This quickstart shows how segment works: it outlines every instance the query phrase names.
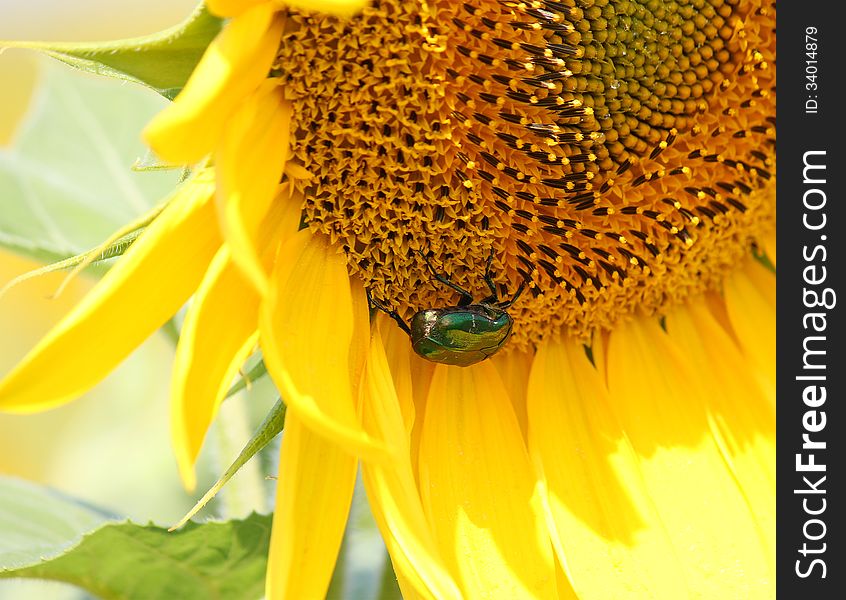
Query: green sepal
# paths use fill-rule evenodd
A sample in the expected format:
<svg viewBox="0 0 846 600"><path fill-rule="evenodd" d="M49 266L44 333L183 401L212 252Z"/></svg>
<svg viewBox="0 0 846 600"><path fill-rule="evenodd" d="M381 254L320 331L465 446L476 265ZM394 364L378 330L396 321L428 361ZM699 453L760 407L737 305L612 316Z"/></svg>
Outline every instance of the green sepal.
<svg viewBox="0 0 846 600"><path fill-rule="evenodd" d="M25 48L37 50L81 70L99 75L135 82L151 88L171 100L181 91L209 44L222 29L223 20L210 14L202 2L185 21L173 27L151 35L108 42L80 43L65 43L14 41L0 41L0 48Z"/></svg>
<svg viewBox="0 0 846 600"><path fill-rule="evenodd" d="M251 368L248 372L243 374L229 389L225 397L227 399L239 392L250 387L255 382L265 376L268 372L263 360L259 360L257 364Z"/></svg>
<svg viewBox="0 0 846 600"><path fill-rule="evenodd" d="M767 254L763 248L757 246L753 246L752 250L752 254L755 259L767 269L776 275L776 266Z"/></svg>
<svg viewBox="0 0 846 600"><path fill-rule="evenodd" d="M0 298L11 289L22 283L31 279L55 272L68 270L75 274L80 270L123 255L140 235L144 228L139 228L100 248L59 261L51 263L18 276L13 279L0 288ZM66 284L64 282L55 295L57 297Z"/></svg>
<svg viewBox="0 0 846 600"><path fill-rule="evenodd" d="M237 472L245 464L283 430L285 421L286 407L280 398L274 405L262 423L231 465L217 481L184 517L176 524L171 527L170 532L183 526L216 495Z"/></svg>
<svg viewBox="0 0 846 600"><path fill-rule="evenodd" d="M147 149L144 156L138 158L131 166L132 171L139 172L146 172L169 171L180 169L187 171L185 166L168 163L162 160L157 156L151 150ZM185 173L182 178L184 180L189 174Z"/></svg>

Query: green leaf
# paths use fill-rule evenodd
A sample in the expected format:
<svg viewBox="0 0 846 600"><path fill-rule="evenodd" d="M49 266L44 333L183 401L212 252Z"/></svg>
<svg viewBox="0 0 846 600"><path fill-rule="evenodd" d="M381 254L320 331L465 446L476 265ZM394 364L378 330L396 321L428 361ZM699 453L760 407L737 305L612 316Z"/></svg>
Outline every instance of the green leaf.
<svg viewBox="0 0 846 600"><path fill-rule="evenodd" d="M254 514L245 519L224 522L192 523L176 533L151 525L143 526L130 523L109 523L84 536L81 542L63 555L29 567L0 572L0 578L20 577L53 580L74 584L105 599L152 600L175 598L182 600L254 600L262 595L270 535L271 516Z"/></svg>
<svg viewBox="0 0 846 600"><path fill-rule="evenodd" d="M140 83L153 89L169 99L173 99L184 86L188 78L209 44L221 30L223 21L209 13L202 2L184 22L172 28L147 36L116 41L92 43L67 43L0 41L0 48L6 47L35 49L81 70L96 74Z"/></svg>
<svg viewBox="0 0 846 600"><path fill-rule="evenodd" d="M0 577L4 576L3 568L11 569L24 568L37 564L44 558L58 556L81 539L82 535L114 517L102 510L73 499L54 490L9 477L0 477Z"/></svg>
<svg viewBox="0 0 846 600"><path fill-rule="evenodd" d="M262 595L272 517L254 514L245 519L223 522L191 523L178 532L170 533L162 527L117 521L115 516L49 489L16 479L0 476L0 579L15 578L43 579L71 583L103 598L135 600L177 598L181 600L232 599L254 600Z"/></svg>
<svg viewBox="0 0 846 600"><path fill-rule="evenodd" d="M97 246L122 226L146 213L174 188L179 178L179 172L134 172L130 167L146 151L140 139L140 131L153 116L166 105L166 101L142 88L104 79L92 78L45 60L41 82L36 92L31 111L22 125L13 149L0 149L0 245L19 253L48 262L65 259Z"/></svg>
<svg viewBox="0 0 846 600"><path fill-rule="evenodd" d="M261 450L277 435L282 431L284 427L286 408L282 401L278 400L266 417L253 436L244 447L235 460L217 481L185 516L169 530L173 531L181 527L211 500L241 468L245 464L257 453Z"/></svg>

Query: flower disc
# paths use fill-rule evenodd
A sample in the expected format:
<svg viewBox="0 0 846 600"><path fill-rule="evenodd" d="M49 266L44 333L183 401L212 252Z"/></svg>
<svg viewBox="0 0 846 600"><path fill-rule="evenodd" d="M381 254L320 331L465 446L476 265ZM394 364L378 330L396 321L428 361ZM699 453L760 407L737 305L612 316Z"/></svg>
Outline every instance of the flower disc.
<svg viewBox="0 0 846 600"><path fill-rule="evenodd" d="M775 13L766 5L735 0L508 1L474 0L470 2L377 0L361 14L348 20L291 11L275 67L294 109L294 157L313 177L296 181L303 195L306 221L346 253L351 274L361 277L374 296L406 317L421 309L454 305L458 294L431 279L421 252L429 256L433 267L481 298L489 294L483 279L487 257L494 253L492 272L503 300L513 295L523 280L530 288L509 311L515 321L513 340L524 346L552 329L584 336L638 310L651 313L719 283L727 271L772 224L774 217Z"/></svg>

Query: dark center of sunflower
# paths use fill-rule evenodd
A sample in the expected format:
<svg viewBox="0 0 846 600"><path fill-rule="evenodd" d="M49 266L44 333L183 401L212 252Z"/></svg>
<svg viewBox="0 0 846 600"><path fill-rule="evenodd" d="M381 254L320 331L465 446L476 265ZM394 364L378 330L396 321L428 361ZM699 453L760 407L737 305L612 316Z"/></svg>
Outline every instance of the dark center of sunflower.
<svg viewBox="0 0 846 600"><path fill-rule="evenodd" d="M526 280L529 289L509 311L516 321L513 339L522 346L553 330L583 336L637 310L653 312L717 284L774 220L774 10L762 3L735 0L543 1L474 0L470 2L380 0L351 20L291 12L276 67L294 107L295 157L314 177L301 183L307 220L314 231L328 235L347 255L351 273L362 278L374 297L408 317L419 309L455 305L459 295L431 278L421 253L427 255L433 267L481 298L489 294L484 281L485 263L493 250L492 276L505 300Z"/></svg>

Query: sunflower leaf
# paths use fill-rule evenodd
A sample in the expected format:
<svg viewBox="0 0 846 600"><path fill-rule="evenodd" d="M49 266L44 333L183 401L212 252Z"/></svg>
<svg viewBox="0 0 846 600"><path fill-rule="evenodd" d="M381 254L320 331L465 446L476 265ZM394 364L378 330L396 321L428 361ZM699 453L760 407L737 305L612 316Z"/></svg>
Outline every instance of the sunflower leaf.
<svg viewBox="0 0 846 600"><path fill-rule="evenodd" d="M134 82L147 86L169 99L173 99L182 88L207 47L222 28L223 21L209 13L202 2L185 21L173 27L151 35L115 41L91 43L65 43L14 41L0 41L0 49L5 47L34 49L83 71Z"/></svg>
<svg viewBox="0 0 846 600"><path fill-rule="evenodd" d="M127 522L106 524L84 536L81 542L64 554L32 566L0 572L0 578L28 578L54 580L73 584L101 597L123 600L154 600L162 598L179 598L183 600L218 598L253 600L262 594L270 534L271 516L254 514L245 519L224 522L192 523L176 533L151 525L143 526Z"/></svg>
<svg viewBox="0 0 846 600"><path fill-rule="evenodd" d="M132 172L131 165L146 150L140 140L140 131L153 115L166 105L164 100L142 88L88 77L45 59L30 112L22 123L13 147L0 151L0 245L17 253L48 262L59 261L96 247L122 226L145 214L174 188L179 179L179 172Z"/></svg>
<svg viewBox="0 0 846 600"><path fill-rule="evenodd" d="M272 408L253 436L247 443L232 464L217 481L195 505L179 522L169 529L173 531L182 527L217 494L238 471L245 464L257 453L262 449L277 435L282 431L284 427L286 408L280 398Z"/></svg>
<svg viewBox="0 0 846 600"><path fill-rule="evenodd" d="M119 521L112 515L46 488L11 478L0 479L0 578L42 579L71 583L103 598L134 600L177 598L188 600L214 598L253 600L262 595L270 533L271 517L253 514L243 520L189 524L179 532L171 533L160 527Z"/></svg>
<svg viewBox="0 0 846 600"><path fill-rule="evenodd" d="M0 566L0 577L7 577L5 569L19 569L37 564L42 558L58 556L80 541L85 533L116 517L103 510L87 504L47 487L37 485L11 477L0 477Z"/></svg>

